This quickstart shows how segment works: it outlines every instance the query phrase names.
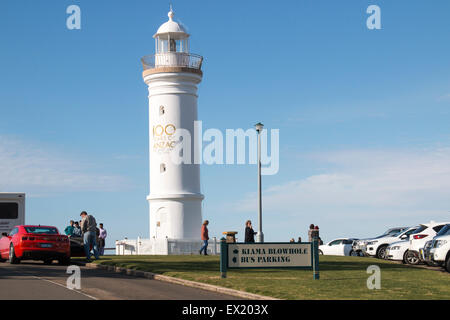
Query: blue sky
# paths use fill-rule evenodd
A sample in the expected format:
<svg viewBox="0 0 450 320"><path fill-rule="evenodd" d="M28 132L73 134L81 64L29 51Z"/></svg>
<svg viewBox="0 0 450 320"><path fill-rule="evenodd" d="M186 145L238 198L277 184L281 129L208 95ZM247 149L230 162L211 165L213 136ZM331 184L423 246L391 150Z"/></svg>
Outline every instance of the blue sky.
<svg viewBox="0 0 450 320"><path fill-rule="evenodd" d="M450 30L448 1L363 1L189 1L173 0L175 19L186 25L191 36L191 52L204 56L204 76L199 92L199 116L205 128L231 129L250 128L260 120L269 128L280 130L280 170L277 175L264 177L264 228L267 241L283 241L305 235L309 223L318 224L325 241L340 236L365 237L382 233L387 227L450 219ZM110 230L109 245L116 239L148 236L148 119L147 89L142 80L140 58L154 52L153 34L167 18L169 1L4 0L0 4L0 64L3 75L0 80L0 192L27 192L27 223L54 224L61 229L83 209L92 213ZM203 165L201 169L204 217L210 220L210 233L217 236L227 229L243 232L245 220L252 219L256 224L256 165ZM82 30L68 30L66 8L73 4L81 6ZM372 4L380 5L382 30L368 30L366 8Z"/></svg>

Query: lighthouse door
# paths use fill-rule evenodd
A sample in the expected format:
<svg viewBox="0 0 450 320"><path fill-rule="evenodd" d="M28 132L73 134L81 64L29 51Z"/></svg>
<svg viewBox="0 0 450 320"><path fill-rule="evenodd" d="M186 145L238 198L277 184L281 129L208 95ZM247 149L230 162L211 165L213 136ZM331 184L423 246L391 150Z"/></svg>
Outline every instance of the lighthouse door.
<svg viewBox="0 0 450 320"><path fill-rule="evenodd" d="M165 238L167 234L167 209L164 207L162 207L157 210L156 217L156 238Z"/></svg>

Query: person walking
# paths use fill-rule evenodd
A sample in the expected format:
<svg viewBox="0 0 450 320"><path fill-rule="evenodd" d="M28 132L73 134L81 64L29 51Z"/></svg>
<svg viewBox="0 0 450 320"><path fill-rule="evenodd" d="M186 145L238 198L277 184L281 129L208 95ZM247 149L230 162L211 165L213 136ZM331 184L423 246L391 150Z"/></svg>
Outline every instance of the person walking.
<svg viewBox="0 0 450 320"><path fill-rule="evenodd" d="M97 224L95 219L92 215L88 215L86 211L82 211L80 215L82 217L81 226L81 230L83 234L83 243L87 261L91 263L91 247L93 248L95 260L99 260L99 256L97 244L96 239L96 232Z"/></svg>
<svg viewBox="0 0 450 320"><path fill-rule="evenodd" d="M207 253L208 241L209 239L208 230L207 226L209 225L209 221L207 220L206 219L203 223L201 230L201 238L203 242L203 246L201 248L199 252L200 254L201 255L204 250L204 255L208 255Z"/></svg>
<svg viewBox="0 0 450 320"><path fill-rule="evenodd" d="M74 221L72 220L70 220L70 225L66 227L64 231L67 236L71 236L73 235L74 227Z"/></svg>
<svg viewBox="0 0 450 320"><path fill-rule="evenodd" d="M255 233L252 227L252 222L249 220L246 221L245 236L245 242L248 243L255 243L255 241L254 237L257 233L256 231Z"/></svg>
<svg viewBox="0 0 450 320"><path fill-rule="evenodd" d="M104 229L103 223L100 223L99 226L100 233L99 234L99 254L100 256L104 255L105 242L106 236L107 238L107 233L106 229Z"/></svg>

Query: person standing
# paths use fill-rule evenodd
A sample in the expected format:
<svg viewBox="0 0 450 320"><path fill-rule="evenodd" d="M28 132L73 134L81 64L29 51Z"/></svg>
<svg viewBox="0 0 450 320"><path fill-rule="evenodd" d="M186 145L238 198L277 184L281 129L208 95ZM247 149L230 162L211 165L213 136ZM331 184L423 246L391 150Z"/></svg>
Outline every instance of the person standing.
<svg viewBox="0 0 450 320"><path fill-rule="evenodd" d="M308 241L311 242L313 241L313 237L312 237L314 229L314 224L312 224L309 226L308 235Z"/></svg>
<svg viewBox="0 0 450 320"><path fill-rule="evenodd" d="M99 242L99 254L100 256L104 255L104 250L106 241L105 240L107 236L107 233L106 229L104 229L103 223L100 223L99 226L100 233L99 236L100 241Z"/></svg>
<svg viewBox="0 0 450 320"><path fill-rule="evenodd" d="M200 250L200 256L204 250L204 255L208 255L207 252L208 242L209 238L208 231L207 225L208 227L209 221L207 220L206 219L203 223L201 230L201 238L203 242L203 245Z"/></svg>
<svg viewBox="0 0 450 320"><path fill-rule="evenodd" d="M316 225L311 233L312 238L313 240L315 239L319 240L319 227L317 226Z"/></svg>
<svg viewBox="0 0 450 320"><path fill-rule="evenodd" d="M88 215L84 210L80 215L82 218L81 224L81 228L83 235L83 243L87 261L91 263L91 247L93 248L94 254L95 259L99 260L99 255L96 240L96 230L97 224L95 219L92 215Z"/></svg>
<svg viewBox="0 0 450 320"><path fill-rule="evenodd" d="M245 242L248 243L255 243L255 241L254 237L257 233L256 231L255 233L252 227L252 224L250 220L248 220L246 221L245 236Z"/></svg>
<svg viewBox="0 0 450 320"><path fill-rule="evenodd" d="M75 222L74 225L74 227L72 235L74 237L82 237L82 234L81 229L79 223L80 222Z"/></svg>
<svg viewBox="0 0 450 320"><path fill-rule="evenodd" d="M72 220L70 220L70 225L66 227L64 231L67 236L71 236L73 235L74 227L74 221Z"/></svg>

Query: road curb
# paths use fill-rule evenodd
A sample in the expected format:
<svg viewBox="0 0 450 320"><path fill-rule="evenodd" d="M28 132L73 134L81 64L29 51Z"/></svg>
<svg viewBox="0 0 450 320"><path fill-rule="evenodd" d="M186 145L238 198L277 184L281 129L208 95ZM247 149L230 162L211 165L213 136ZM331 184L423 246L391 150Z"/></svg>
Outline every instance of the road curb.
<svg viewBox="0 0 450 320"><path fill-rule="evenodd" d="M246 292L214 285L197 282L163 275L150 272L143 271L124 268L120 267L103 265L92 263L82 263L73 261L72 263L84 266L88 268L95 269L100 269L132 276L156 280L177 284L201 289L214 292L219 293L230 295L238 297L245 299L254 300L279 300L279 299L272 297L254 294Z"/></svg>

